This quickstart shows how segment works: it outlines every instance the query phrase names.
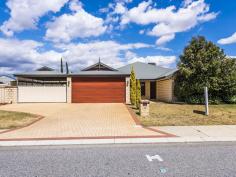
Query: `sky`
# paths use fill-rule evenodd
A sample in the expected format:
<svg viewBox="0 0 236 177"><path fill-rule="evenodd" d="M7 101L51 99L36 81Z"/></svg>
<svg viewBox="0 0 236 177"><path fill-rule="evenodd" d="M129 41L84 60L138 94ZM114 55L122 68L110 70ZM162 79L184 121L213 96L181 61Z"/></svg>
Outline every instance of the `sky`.
<svg viewBox="0 0 236 177"><path fill-rule="evenodd" d="M182 53L184 48L193 37L198 35L205 36L207 40L211 40L220 47L223 48L227 56L236 56L236 2L233 0L125 0L53 0L48 1L32 0L0 0L0 74L11 74L30 71L34 70L42 66L47 66L59 70L61 57L64 62L68 62L70 70L74 72L97 62L100 58L102 62L115 68L138 61L143 62L155 62L156 64L164 67L175 68Z"/></svg>

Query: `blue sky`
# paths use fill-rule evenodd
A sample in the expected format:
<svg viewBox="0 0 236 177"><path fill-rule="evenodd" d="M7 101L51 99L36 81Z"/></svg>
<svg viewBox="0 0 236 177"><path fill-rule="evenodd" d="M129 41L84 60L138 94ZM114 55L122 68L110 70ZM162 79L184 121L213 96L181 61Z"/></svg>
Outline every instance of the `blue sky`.
<svg viewBox="0 0 236 177"><path fill-rule="evenodd" d="M6 0L0 2L0 73L9 74L32 70L44 65L57 69L59 68L61 57L68 62L71 70L76 71L91 64L97 62L99 57L105 63L114 67L118 67L130 63L137 61L146 62L154 62L161 66L175 68L179 56L182 52L184 47L193 36L202 35L215 43L225 50L226 55L231 56L236 56L236 3L232 0L226 2L222 0L131 0L115 0L111 1L105 0L92 1L84 0L52 0L48 1L28 0Z"/></svg>

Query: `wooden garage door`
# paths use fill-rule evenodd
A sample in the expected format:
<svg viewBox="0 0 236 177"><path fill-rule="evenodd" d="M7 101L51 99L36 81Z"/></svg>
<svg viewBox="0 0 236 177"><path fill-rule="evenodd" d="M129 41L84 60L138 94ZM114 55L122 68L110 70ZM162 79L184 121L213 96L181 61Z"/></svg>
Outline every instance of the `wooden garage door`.
<svg viewBox="0 0 236 177"><path fill-rule="evenodd" d="M125 78L99 78L95 77L97 78L72 78L72 102L75 103L114 103L125 102Z"/></svg>

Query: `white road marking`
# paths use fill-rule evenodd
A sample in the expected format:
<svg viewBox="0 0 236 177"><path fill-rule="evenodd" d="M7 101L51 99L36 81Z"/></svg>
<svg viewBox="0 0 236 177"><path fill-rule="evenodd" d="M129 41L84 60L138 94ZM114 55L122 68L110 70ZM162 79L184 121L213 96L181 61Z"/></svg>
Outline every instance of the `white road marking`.
<svg viewBox="0 0 236 177"><path fill-rule="evenodd" d="M167 171L168 170L164 168L160 168L160 172L162 173L166 173Z"/></svg>
<svg viewBox="0 0 236 177"><path fill-rule="evenodd" d="M163 160L160 155L153 155L155 156L146 155L146 157L150 163L151 162L154 160L158 160L159 162L163 162Z"/></svg>

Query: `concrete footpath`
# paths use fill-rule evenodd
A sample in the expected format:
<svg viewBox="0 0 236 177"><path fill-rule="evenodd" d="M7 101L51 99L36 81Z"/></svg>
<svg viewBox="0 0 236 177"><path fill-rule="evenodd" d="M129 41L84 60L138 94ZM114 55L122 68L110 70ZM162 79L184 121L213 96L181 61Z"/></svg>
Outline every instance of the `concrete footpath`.
<svg viewBox="0 0 236 177"><path fill-rule="evenodd" d="M62 140L64 139L56 140L38 140L16 141L0 141L0 146L21 146L44 145L62 145L85 144L111 144L134 143L173 143L180 142L178 143L203 142L232 141L236 141L236 125L222 125L218 126L173 126L153 127L150 128L155 129L165 132L176 135L176 137L159 137L137 138L124 138L126 137L121 138L117 137L111 138L107 138L75 139L70 139Z"/></svg>

